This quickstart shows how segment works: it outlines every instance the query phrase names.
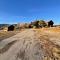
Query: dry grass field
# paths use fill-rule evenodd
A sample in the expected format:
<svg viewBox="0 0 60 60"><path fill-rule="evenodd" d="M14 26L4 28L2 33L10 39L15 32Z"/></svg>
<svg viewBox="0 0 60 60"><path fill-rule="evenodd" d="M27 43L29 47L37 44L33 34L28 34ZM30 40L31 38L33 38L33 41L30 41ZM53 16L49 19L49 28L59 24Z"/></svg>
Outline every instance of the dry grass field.
<svg viewBox="0 0 60 60"><path fill-rule="evenodd" d="M41 30L45 31L56 32L60 32L60 28L58 27L52 27L48 28L42 28Z"/></svg>
<svg viewBox="0 0 60 60"><path fill-rule="evenodd" d="M46 52L48 56L46 58L46 55L44 60L60 60L60 28L56 27L57 28L53 27L52 28L48 28L36 29L38 30L37 35L41 42L43 49L45 49Z"/></svg>

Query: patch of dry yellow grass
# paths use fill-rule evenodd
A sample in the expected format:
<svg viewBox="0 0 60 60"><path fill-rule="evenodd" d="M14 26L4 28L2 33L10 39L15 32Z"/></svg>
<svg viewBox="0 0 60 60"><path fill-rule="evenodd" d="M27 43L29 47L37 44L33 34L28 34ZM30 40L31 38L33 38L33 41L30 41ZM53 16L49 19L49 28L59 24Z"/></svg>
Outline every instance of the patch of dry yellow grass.
<svg viewBox="0 0 60 60"><path fill-rule="evenodd" d="M42 28L43 31L47 31L56 32L60 32L60 28L58 27L52 27L48 28Z"/></svg>
<svg viewBox="0 0 60 60"><path fill-rule="evenodd" d="M2 40L10 37L18 33L19 32L13 31L0 31L0 41L2 41Z"/></svg>
<svg viewBox="0 0 60 60"><path fill-rule="evenodd" d="M44 33L45 30L53 32L59 32L60 31L59 28L44 28L40 29L34 30L37 31L37 36L40 40L44 50L45 50L45 51L47 55L47 56L44 57L44 60L60 60L60 46L56 45L52 42L50 41L48 35Z"/></svg>

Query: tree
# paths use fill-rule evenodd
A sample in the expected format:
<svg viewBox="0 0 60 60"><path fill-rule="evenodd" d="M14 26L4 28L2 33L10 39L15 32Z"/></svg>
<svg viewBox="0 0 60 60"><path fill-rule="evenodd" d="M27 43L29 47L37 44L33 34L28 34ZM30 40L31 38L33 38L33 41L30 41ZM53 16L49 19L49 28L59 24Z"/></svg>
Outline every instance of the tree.
<svg viewBox="0 0 60 60"><path fill-rule="evenodd" d="M44 20L40 20L39 23L40 26L43 27L47 26L46 22Z"/></svg>
<svg viewBox="0 0 60 60"><path fill-rule="evenodd" d="M48 27L53 27L54 22L51 20L48 22Z"/></svg>
<svg viewBox="0 0 60 60"><path fill-rule="evenodd" d="M37 27L35 28L39 28L39 21L38 20L34 22L33 25Z"/></svg>
<svg viewBox="0 0 60 60"><path fill-rule="evenodd" d="M8 28L8 31L13 31L15 27L12 25L11 24Z"/></svg>

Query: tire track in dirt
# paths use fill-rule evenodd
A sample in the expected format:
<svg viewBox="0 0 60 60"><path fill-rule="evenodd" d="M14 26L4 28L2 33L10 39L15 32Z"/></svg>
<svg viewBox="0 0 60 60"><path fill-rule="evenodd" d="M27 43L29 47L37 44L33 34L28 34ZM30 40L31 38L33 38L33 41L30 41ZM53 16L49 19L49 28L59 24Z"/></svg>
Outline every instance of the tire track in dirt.
<svg viewBox="0 0 60 60"><path fill-rule="evenodd" d="M23 34L27 32L26 31L22 31L24 32L18 33L18 34L11 37L3 40L3 41L0 42L0 50L5 47L5 44L7 47L8 44L14 41L21 39L20 37L25 35ZM21 35L20 36L20 34L21 34Z"/></svg>
<svg viewBox="0 0 60 60"><path fill-rule="evenodd" d="M0 54L2 54L8 50L13 44L17 42L16 40L14 41L13 41L9 43L6 45L4 45L6 46L1 49L0 50Z"/></svg>

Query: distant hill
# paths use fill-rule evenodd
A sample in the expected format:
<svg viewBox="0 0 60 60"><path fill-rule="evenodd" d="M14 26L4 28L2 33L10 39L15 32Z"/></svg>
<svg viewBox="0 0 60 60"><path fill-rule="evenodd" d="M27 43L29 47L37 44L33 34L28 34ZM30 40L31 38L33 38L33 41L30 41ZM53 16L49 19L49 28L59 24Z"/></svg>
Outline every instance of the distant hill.
<svg viewBox="0 0 60 60"><path fill-rule="evenodd" d="M11 24L0 24L0 28L3 27L7 27Z"/></svg>
<svg viewBox="0 0 60 60"><path fill-rule="evenodd" d="M0 28L3 27L7 27L11 25L17 26L17 24L0 24Z"/></svg>

